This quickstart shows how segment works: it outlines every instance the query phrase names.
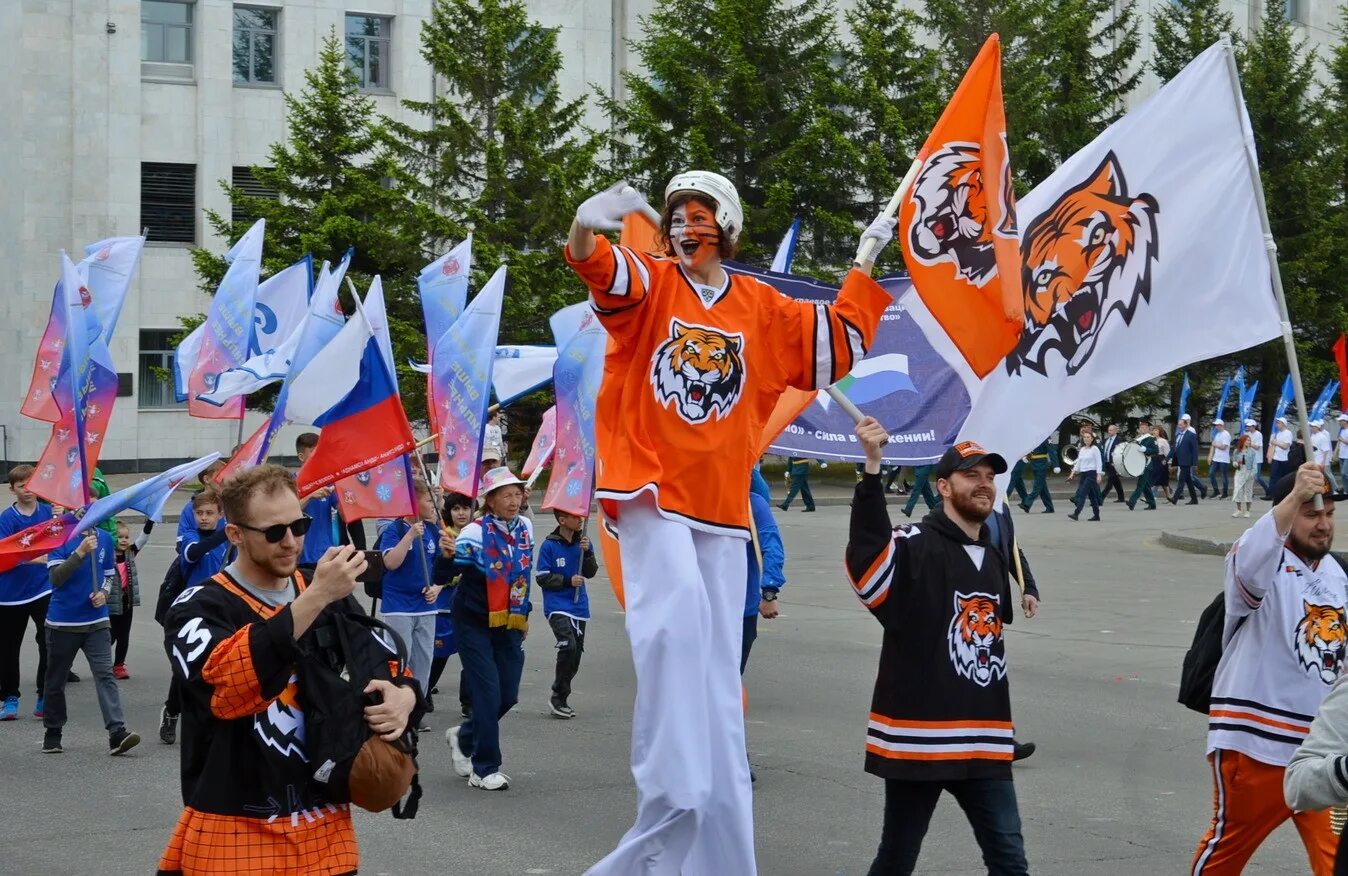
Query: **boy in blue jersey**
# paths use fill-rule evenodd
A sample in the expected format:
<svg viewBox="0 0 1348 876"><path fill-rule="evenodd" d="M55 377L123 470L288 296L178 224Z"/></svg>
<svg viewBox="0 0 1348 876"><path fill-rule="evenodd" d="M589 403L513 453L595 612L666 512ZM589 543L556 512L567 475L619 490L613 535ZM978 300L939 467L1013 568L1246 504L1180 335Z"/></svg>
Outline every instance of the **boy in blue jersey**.
<svg viewBox="0 0 1348 876"><path fill-rule="evenodd" d="M34 717L42 717L44 708L43 690L47 665L45 622L51 590L44 555L0 575L0 701L0 721L17 720L20 700L20 662L22 639L26 635L28 621L32 619L38 650L38 661ZM53 518L50 506L42 502L24 485L34 472L34 466L25 464L11 468L8 474L9 487L16 501L0 514L0 540Z"/></svg>
<svg viewBox="0 0 1348 876"><path fill-rule="evenodd" d="M178 543L178 553L180 566L185 582L184 589L202 584L217 574L224 568L226 554L229 547L225 531L225 521L221 512L221 502L219 494L214 488L207 487L192 499L192 508L195 530L181 537Z"/></svg>
<svg viewBox="0 0 1348 876"><path fill-rule="evenodd" d="M337 512L338 506L335 488L331 486L314 491L302 504L302 510L312 521L304 540L297 566L307 580L311 580L317 564L328 548L343 542L340 532L341 521ZM318 445L319 434L312 432L306 432L296 437L296 452L299 462L302 466Z"/></svg>
<svg viewBox="0 0 1348 876"><path fill-rule="evenodd" d="M585 581L597 575L598 566L590 539L580 534L585 521L582 517L555 509L554 513L558 526L546 538L540 547L536 564L536 579L544 594L544 613L557 641L556 671L550 701L551 714L560 719L572 719L576 713L568 704L572 682L577 674L584 648L585 632L590 613Z"/></svg>
<svg viewBox="0 0 1348 876"><path fill-rule="evenodd" d="M386 572L382 580L382 617L402 638L408 650L410 670L424 693L430 690L429 680L434 646L437 606L443 586L433 584L429 573L435 562L439 547L440 532L436 522L438 514L430 487L419 478L413 481L417 502L417 518L393 520L380 534L377 549L382 553Z"/></svg>
<svg viewBox="0 0 1348 876"><path fill-rule="evenodd" d="M44 687L45 703L43 753L62 753L62 731L67 719L65 688L67 674L78 652L83 651L95 680L98 701L109 737L109 754L121 755L139 743L140 737L126 729L116 682L112 672L113 659L107 599L113 588L118 586L114 539L104 530L95 528L74 537L47 556L47 568L53 589L46 619L48 664Z"/></svg>

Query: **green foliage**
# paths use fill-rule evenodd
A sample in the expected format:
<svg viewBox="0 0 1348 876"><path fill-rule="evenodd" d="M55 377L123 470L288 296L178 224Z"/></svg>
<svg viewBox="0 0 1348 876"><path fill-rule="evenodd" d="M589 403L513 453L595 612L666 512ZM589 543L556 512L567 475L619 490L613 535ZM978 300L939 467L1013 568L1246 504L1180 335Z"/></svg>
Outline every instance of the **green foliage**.
<svg viewBox="0 0 1348 876"><path fill-rule="evenodd" d="M624 73L625 100L602 99L613 123L615 169L645 191L654 205L662 202L665 183L678 171L697 168L720 171L735 183L745 210L745 227L740 239L743 260L765 264L794 216L804 219L797 259L802 270L834 270L849 263L856 243L858 219L871 219L857 200L862 160L849 103L853 95L844 73L848 65L835 26L836 17L833 0L660 0L634 46L645 74Z"/></svg>
<svg viewBox="0 0 1348 876"><path fill-rule="evenodd" d="M1150 67L1163 82L1169 81L1200 53L1212 45L1225 33L1235 38L1233 15L1224 9L1221 0L1173 0L1156 5L1152 20L1153 54Z"/></svg>
<svg viewBox="0 0 1348 876"><path fill-rule="evenodd" d="M479 288L501 263L508 265L502 336L521 343L551 343L547 318L558 309L583 297L583 287L560 256L561 244L578 202L594 183L598 138L582 129L583 101L562 101L557 79L562 63L555 32L530 20L524 4L515 0L436 0L422 32L422 55L443 87L429 102L403 101L419 118L406 124L385 118L387 154L398 157L397 182L412 202L416 225L440 249L474 231L474 288Z"/></svg>

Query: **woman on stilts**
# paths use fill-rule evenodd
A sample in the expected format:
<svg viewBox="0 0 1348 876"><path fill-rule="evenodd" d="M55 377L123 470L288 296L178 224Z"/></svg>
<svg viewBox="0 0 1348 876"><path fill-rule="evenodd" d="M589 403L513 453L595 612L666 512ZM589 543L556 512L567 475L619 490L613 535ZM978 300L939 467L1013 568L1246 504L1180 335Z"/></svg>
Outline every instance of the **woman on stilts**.
<svg viewBox="0 0 1348 876"><path fill-rule="evenodd" d="M617 531L624 575L626 621L638 683L632 734L632 773L639 789L637 818L616 849L588 872L605 876L639 873L689 876L756 873L752 801L741 705L739 669L749 516L749 480L766 420L786 387L820 390L845 376L864 355L891 297L869 277L873 259L853 265L832 307L793 301L760 281L725 272L721 261L735 254L744 216L735 186L720 174L693 170L674 176L666 189L659 231L663 257L615 245L593 231L620 227L623 215L646 208L641 196L623 183L590 198L579 207L565 255L591 292L591 305L612 338L597 407L597 496ZM894 219L882 215L862 235L883 246L893 237Z"/></svg>

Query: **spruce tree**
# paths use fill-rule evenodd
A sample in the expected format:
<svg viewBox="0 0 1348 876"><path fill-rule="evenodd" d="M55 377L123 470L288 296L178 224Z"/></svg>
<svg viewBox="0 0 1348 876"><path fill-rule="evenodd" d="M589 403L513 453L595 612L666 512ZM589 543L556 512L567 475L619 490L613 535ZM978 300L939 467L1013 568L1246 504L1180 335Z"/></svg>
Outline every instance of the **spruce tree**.
<svg viewBox="0 0 1348 876"><path fill-rule="evenodd" d="M1280 4L1268 4L1261 27L1245 45L1242 85L1255 140L1272 231L1278 250L1278 258L1307 391L1313 396L1328 373L1328 349L1344 326L1344 275L1334 270L1342 240L1332 237L1334 206L1340 193L1326 179L1325 155L1333 153L1331 137L1342 135L1325 124L1326 109L1315 82L1317 58L1296 35ZM1280 340L1259 347L1261 386L1268 388L1263 401L1268 412L1287 368ZM1333 85L1329 108L1334 109Z"/></svg>
<svg viewBox="0 0 1348 876"><path fill-rule="evenodd" d="M479 288L501 263L509 268L501 338L522 343L552 343L547 318L560 307L581 299L584 289L561 257L561 246L578 202L594 189L598 138L582 127L583 100L563 101L557 81L562 65L555 32L532 21L520 0L436 0L422 30L422 53L441 89L429 102L404 101L403 106L421 117L407 124L386 120L390 153L398 158L397 184L414 203L413 215L434 249L441 249L474 232L473 288Z"/></svg>
<svg viewBox="0 0 1348 876"><path fill-rule="evenodd" d="M300 94L285 94L287 140L271 145L266 166L251 167L253 177L274 196L255 195L221 180L233 209L247 218L237 222L214 211L207 211L207 219L216 234L233 242L258 218L265 218L264 272L281 269L311 253L316 269L325 259L335 265L351 247L355 250L348 274L363 295L375 273L382 276L401 384L408 397L409 414L415 418L424 407L424 379L407 370L407 357L424 358L424 347L409 344L406 323L413 317L419 325L420 313L412 313L415 272L425 260L419 233L410 223L406 199L390 184L398 168L380 147L382 130L373 99L362 91L348 64L341 39L333 32L324 38L315 66L306 71ZM222 257L202 248L193 251L194 264L203 289L212 294L227 267ZM264 392L249 398L250 406L267 409L274 394Z"/></svg>
<svg viewBox="0 0 1348 876"><path fill-rule="evenodd" d="M1152 69L1163 82L1169 81L1199 54L1218 40L1224 32L1235 38L1233 16L1222 8L1221 0L1172 0L1172 2L1158 4L1152 18L1153 52L1151 62Z"/></svg>
<svg viewBox="0 0 1348 876"><path fill-rule="evenodd" d="M854 139L844 55L836 30L833 0L659 0L634 46L643 71L624 74L628 98L603 101L614 126L615 171L630 178L658 207L667 181L680 170L703 169L721 172L735 184L746 212L741 259L765 264L794 216L804 220L797 260L798 269L836 271L849 264L858 233L858 219L867 219L871 193L864 195L866 206L857 202L862 180L862 155Z"/></svg>
<svg viewBox="0 0 1348 876"><path fill-rule="evenodd" d="M934 50L920 44L918 16L902 6L902 0L861 0L845 15L852 37L847 49L848 79L854 90L852 101L856 127L854 138L862 154L861 192L870 199L865 204L865 215L875 215L886 203L940 115L948 94L943 89L940 61ZM899 247L889 247L880 258L896 266L902 261Z"/></svg>

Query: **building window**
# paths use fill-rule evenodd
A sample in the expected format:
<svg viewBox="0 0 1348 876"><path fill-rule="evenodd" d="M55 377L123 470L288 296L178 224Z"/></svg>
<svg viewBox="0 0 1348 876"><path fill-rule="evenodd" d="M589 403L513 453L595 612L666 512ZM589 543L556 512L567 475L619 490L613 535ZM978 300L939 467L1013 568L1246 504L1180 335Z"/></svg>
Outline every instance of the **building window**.
<svg viewBox="0 0 1348 876"><path fill-rule="evenodd" d="M235 166L232 170L232 186L247 195L255 197L279 200L279 192L275 189L264 184L255 177L250 166ZM253 215L237 204L231 204L231 219L233 223L251 223L260 217Z"/></svg>
<svg viewBox="0 0 1348 876"><path fill-rule="evenodd" d="M176 401L172 374L174 355L173 340L182 333L182 329L141 329L140 334L140 346L138 371L139 387L138 408L143 409L168 408L179 408L185 405Z"/></svg>
<svg viewBox="0 0 1348 876"><path fill-rule="evenodd" d="M275 61L278 43L278 12L274 10L236 6L234 10L233 75L236 83L273 84L277 82Z"/></svg>
<svg viewBox="0 0 1348 876"><path fill-rule="evenodd" d="M146 62L192 64L192 41L193 3L174 0L142 0L141 6L142 42L142 60Z"/></svg>
<svg viewBox="0 0 1348 876"><path fill-rule="evenodd" d="M195 202L196 168L195 164L147 163L141 164L141 226L149 229L147 240L152 241L195 243Z"/></svg>
<svg viewBox="0 0 1348 876"><path fill-rule="evenodd" d="M391 19L374 16L348 14L345 19L346 47L349 65L356 75L362 89L389 89L389 79Z"/></svg>

